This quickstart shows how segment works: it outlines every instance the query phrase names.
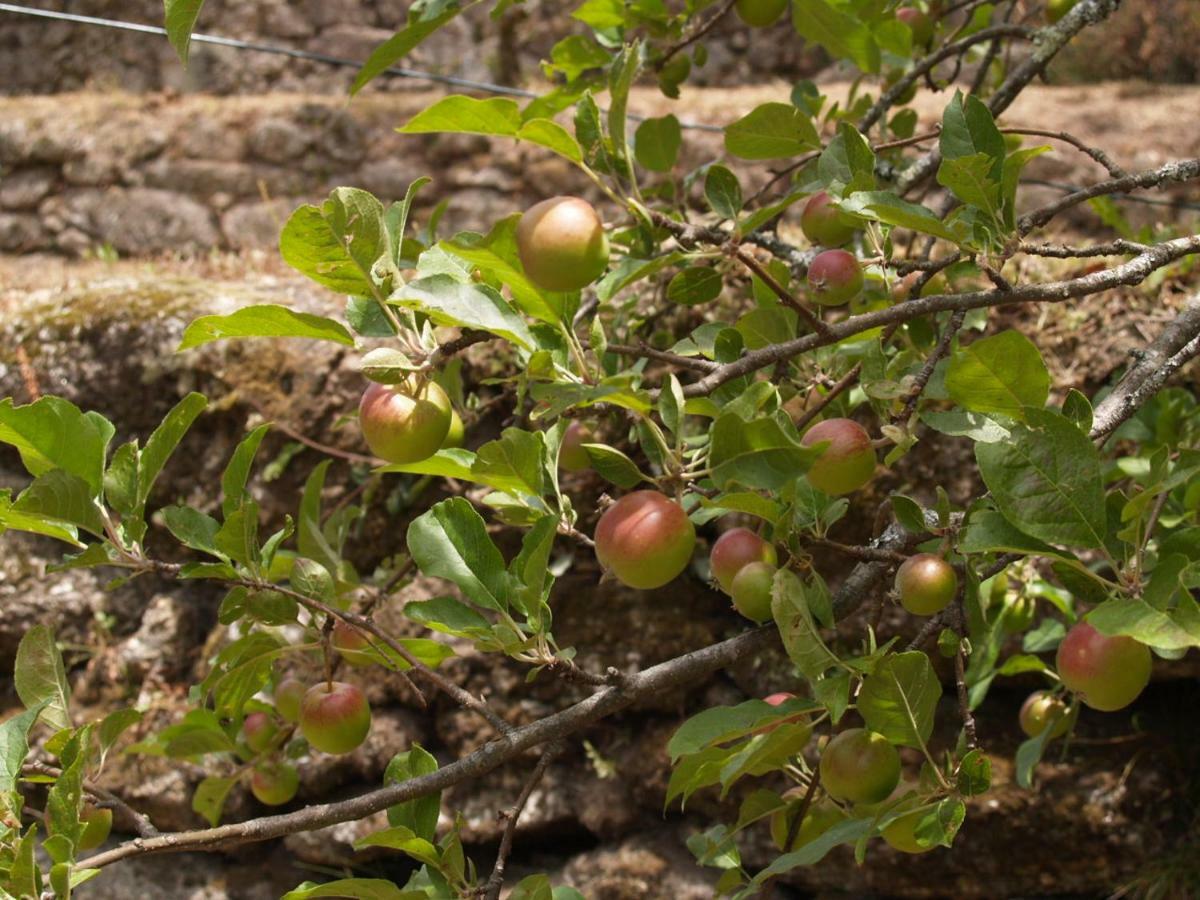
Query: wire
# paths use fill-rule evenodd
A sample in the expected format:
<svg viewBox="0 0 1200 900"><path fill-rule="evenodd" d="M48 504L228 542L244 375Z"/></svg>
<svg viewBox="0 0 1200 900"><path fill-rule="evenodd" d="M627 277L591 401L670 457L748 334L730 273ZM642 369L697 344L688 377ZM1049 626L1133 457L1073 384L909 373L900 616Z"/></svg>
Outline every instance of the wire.
<svg viewBox="0 0 1200 900"><path fill-rule="evenodd" d="M227 47L239 50L266 53L342 67L358 69L363 65L360 61L304 50L243 40L216 35L192 33L191 42ZM163 27L49 10L43 10L0 2L0 12L4 12L151 35L166 36L168 32ZM380 74L476 90L497 95L535 99L539 96L536 92L498 84L403 67L389 67ZM715 125L680 121L680 128L721 133L725 129ZM646 117L630 113L627 118L634 121L643 121Z"/></svg>

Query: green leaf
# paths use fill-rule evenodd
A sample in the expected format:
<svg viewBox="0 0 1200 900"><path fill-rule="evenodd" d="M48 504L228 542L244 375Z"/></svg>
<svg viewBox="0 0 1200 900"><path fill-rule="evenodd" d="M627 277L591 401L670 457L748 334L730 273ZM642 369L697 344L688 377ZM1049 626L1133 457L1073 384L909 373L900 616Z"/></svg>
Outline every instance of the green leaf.
<svg viewBox="0 0 1200 900"><path fill-rule="evenodd" d="M444 596L425 601L411 601L404 606L404 612L413 621L440 632L471 639L488 638L491 634L491 623L470 607L451 597Z"/></svg>
<svg viewBox="0 0 1200 900"><path fill-rule="evenodd" d="M259 506L253 501L246 499L239 508L229 515L213 537L213 543L220 554L241 564L252 567L258 563L260 557L258 539L258 520Z"/></svg>
<svg viewBox="0 0 1200 900"><path fill-rule="evenodd" d="M405 27L374 49L356 76L350 90L351 96L355 95L368 83L401 60L428 37L463 11L476 5L478 0L462 5L452 0L442 3L414 3L409 6Z"/></svg>
<svg viewBox="0 0 1200 900"><path fill-rule="evenodd" d="M14 446L21 455L22 462L31 475L39 476L57 467L77 476L87 483L93 495L98 496L102 490L104 465L108 444L114 431L113 426L99 414L82 412L73 404L59 397L47 396L30 405L15 406L11 397L0 401L0 441Z"/></svg>
<svg viewBox="0 0 1200 900"><path fill-rule="evenodd" d="M699 265L681 269L670 281L667 288L667 299L672 302L688 305L696 305L709 302L717 298L723 289L723 277L714 267Z"/></svg>
<svg viewBox="0 0 1200 900"><path fill-rule="evenodd" d="M1075 547L1098 548L1103 546L1106 516L1098 453L1090 439L1064 417L1054 412L1030 408L1026 410L1027 424L1013 427L1011 442L976 445L976 455L982 477L1005 518L1023 531L1039 539Z"/></svg>
<svg viewBox="0 0 1200 900"><path fill-rule="evenodd" d="M138 709L130 708L121 708L107 714L101 721L96 731L101 753L100 764L102 768L107 754L126 730L142 720L144 713Z"/></svg>
<svg viewBox="0 0 1200 900"><path fill-rule="evenodd" d="M829 851L838 845L856 842L873 830L873 818L857 818L841 822L795 851L778 856L772 863L755 875L753 884L762 884L774 876L785 873L799 867L812 865L822 860Z"/></svg>
<svg viewBox="0 0 1200 900"><path fill-rule="evenodd" d="M64 664L53 635L49 628L43 625L35 625L24 634L18 646L14 668L14 681L17 693L24 705L29 708L46 703L40 716L45 723L56 730L70 727L69 692Z"/></svg>
<svg viewBox="0 0 1200 900"><path fill-rule="evenodd" d="M679 121L674 115L669 114L663 117L647 119L641 122L635 132L634 142L636 159L644 168L657 172L668 172L673 168L677 160L681 144L681 130Z"/></svg>
<svg viewBox="0 0 1200 900"><path fill-rule="evenodd" d="M500 439L486 443L479 448L471 468L473 480L489 484L500 489L524 491L540 499L545 486L545 437L540 433L511 427L504 430Z"/></svg>
<svg viewBox="0 0 1200 900"><path fill-rule="evenodd" d="M961 537L958 549L965 554L1014 552L1029 555L1049 556L1054 558L1073 559L1071 555L1063 552L1044 542L1022 532L1000 513L991 509L980 509L971 513Z"/></svg>
<svg viewBox="0 0 1200 900"><path fill-rule="evenodd" d="M523 122L518 104L509 98L497 97L477 99L461 95L452 95L438 101L415 116L397 131L408 134L441 133L464 133L509 137L543 146L575 163L582 161L583 155L578 142L561 126L549 119L536 118Z"/></svg>
<svg viewBox="0 0 1200 900"><path fill-rule="evenodd" d="M197 786L194 792L191 806L192 810L208 822L211 827L215 827L219 824L225 802L231 789L237 784L238 778L229 777L207 776Z"/></svg>
<svg viewBox="0 0 1200 900"><path fill-rule="evenodd" d="M15 791L25 758L28 754L28 734L50 700L46 698L0 723L0 797L6 797Z"/></svg>
<svg viewBox="0 0 1200 900"><path fill-rule="evenodd" d="M876 160L875 155L866 139L849 122L840 122L838 132L825 148L818 159L817 176L831 191L838 195L860 191L873 191L876 186L875 170Z"/></svg>
<svg viewBox="0 0 1200 900"><path fill-rule="evenodd" d="M124 517L134 515L137 508L139 449L136 441L130 441L120 446L114 453L104 475L104 499L111 508Z"/></svg>
<svg viewBox="0 0 1200 900"><path fill-rule="evenodd" d="M385 224L385 211L379 200L366 191L343 187L335 189L321 206L305 205L296 210L285 225L280 236L280 251L285 262L312 280L338 293L380 299L382 289L394 273L395 264L392 243ZM340 342L352 345L354 340L342 329L346 339Z"/></svg>
<svg viewBox="0 0 1200 900"><path fill-rule="evenodd" d="M61 469L56 469L39 476L24 490L11 507L12 513L69 523L100 537L104 537L104 526L99 507L88 484L77 476Z"/></svg>
<svg viewBox="0 0 1200 900"><path fill-rule="evenodd" d="M9 529L48 536L80 548L87 546L78 540L78 527L68 522L36 513L25 513L13 508L9 491L0 489L0 534ZM91 545L101 548L99 557L90 554L90 549L77 555L77 559L88 558L87 566L108 562L100 544Z"/></svg>
<svg viewBox="0 0 1200 900"><path fill-rule="evenodd" d="M434 841L440 809L441 792L435 792L422 797L391 806L386 810L389 825L408 828L414 836L427 841ZM438 770L437 759L415 742L409 750L395 755L387 765L384 777L384 785L399 784L420 776L432 774Z"/></svg>
<svg viewBox="0 0 1200 900"><path fill-rule="evenodd" d="M781 639L789 658L800 672L811 681L818 680L830 667L840 666L840 660L828 647L822 639L810 605L812 596L821 589L815 585L806 584L790 571L783 569L776 574L772 594L772 614L779 628Z"/></svg>
<svg viewBox="0 0 1200 900"><path fill-rule="evenodd" d="M85 726L73 734L58 754L60 759L61 773L49 790L46 803L48 833L66 836L74 845L78 840L82 829L79 818L83 797L83 779L91 737L91 726Z"/></svg>
<svg viewBox="0 0 1200 900"><path fill-rule="evenodd" d="M1016 779L1019 786L1028 789L1032 787L1032 778L1034 769L1042 757L1046 747L1053 739L1054 727L1046 727L1040 734L1021 743L1018 748L1015 758Z"/></svg>
<svg viewBox="0 0 1200 900"><path fill-rule="evenodd" d="M186 66L188 62L192 32L205 0L164 0L164 22L169 42L175 50L181 62Z"/></svg>
<svg viewBox="0 0 1200 900"><path fill-rule="evenodd" d="M608 130L615 159L623 162L628 160L627 141L627 111L628 95L641 69L643 45L639 42L624 47L614 58L610 66L608 81L610 101L607 117Z"/></svg>
<svg viewBox="0 0 1200 900"><path fill-rule="evenodd" d="M424 575L447 579L459 586L471 601L481 606L498 611L506 611L512 587L502 556L488 534L484 520L466 499L454 498L440 502L411 523L407 535L408 550Z"/></svg>
<svg viewBox="0 0 1200 900"><path fill-rule="evenodd" d="M208 400L201 394L193 392L183 398L164 418L148 439L140 455L138 485L138 507L143 510L154 484L168 460L195 420L207 406Z"/></svg>
<svg viewBox="0 0 1200 900"><path fill-rule="evenodd" d="M343 325L329 318L306 313L298 313L278 305L267 304L245 307L229 315L202 316L190 322L177 349L181 351L219 340L263 337L326 340L348 346L354 346L354 338Z"/></svg>
<svg viewBox="0 0 1200 900"><path fill-rule="evenodd" d="M198 510L185 506L163 507L161 513L164 523L173 536L187 547L219 557L228 558L217 546L217 536L221 529L221 525L217 520Z"/></svg>
<svg viewBox="0 0 1200 900"><path fill-rule="evenodd" d="M694 754L713 746L724 744L801 713L817 710L816 704L800 698L792 698L777 707L758 699L749 700L734 706L713 707L691 717L678 728L668 743L667 750L673 762L686 755Z"/></svg>
<svg viewBox="0 0 1200 900"><path fill-rule="evenodd" d="M424 313L439 325L473 328L495 334L527 350L535 350L536 342L527 325L512 309L500 294L489 286L473 283L464 283L449 275L441 274L421 278L405 284L388 298L389 303Z"/></svg>
<svg viewBox="0 0 1200 900"><path fill-rule="evenodd" d="M865 678L858 699L858 708L868 728L882 735L894 744L918 747L927 742L932 732L937 704L942 692L940 683L927 655L919 651L911 651L887 656L877 664L873 673Z"/></svg>
<svg viewBox="0 0 1200 900"><path fill-rule="evenodd" d="M1043 409L1049 395L1050 375L1036 346L1018 330L1008 330L974 342L956 352L949 361L945 378L946 389L954 401L967 409L985 413L997 413L1021 420L1027 407Z"/></svg>
<svg viewBox="0 0 1200 900"><path fill-rule="evenodd" d="M963 758L959 766L957 781L958 791L965 796L976 796L986 793L990 788L991 784L992 768L990 760L983 751L976 749L968 752Z"/></svg>
<svg viewBox="0 0 1200 900"><path fill-rule="evenodd" d="M880 52L867 25L855 16L843 11L844 5L831 3L826 0L792 0L792 21L796 32L809 41L821 45L836 59L850 60L864 72L878 72L880 65Z"/></svg>
<svg viewBox="0 0 1200 900"><path fill-rule="evenodd" d="M957 244L958 238L935 213L923 205L912 203L886 191L858 191L845 198L841 204L842 211L856 215L941 238Z"/></svg>
<svg viewBox="0 0 1200 900"><path fill-rule="evenodd" d="M759 106L725 128L725 148L727 152L742 159L753 160L777 159L791 157L820 146L820 138L812 119L790 104L771 102Z"/></svg>
<svg viewBox="0 0 1200 900"><path fill-rule="evenodd" d="M939 148L944 159L953 160L982 154L990 160L989 180L996 183L1000 182L1006 149L1003 136L995 125L992 115L986 104L974 95L965 96L957 90L954 97L944 110L939 142Z"/></svg>
<svg viewBox="0 0 1200 900"><path fill-rule="evenodd" d="M734 484L756 489L777 490L801 476L824 450L805 447L773 417L757 417L748 421L733 412L723 412L714 422L711 432L710 466L713 472L713 479L719 488L725 489Z"/></svg>
<svg viewBox="0 0 1200 900"><path fill-rule="evenodd" d="M1200 647L1200 626L1196 622L1155 609L1141 599L1125 597L1111 599L1092 610L1086 617L1087 621L1100 632L1109 635L1126 635L1142 643L1164 650L1182 650L1192 647Z"/></svg>
<svg viewBox="0 0 1200 900"><path fill-rule="evenodd" d="M358 878L349 878L318 884L311 882L305 882L283 896L280 900L315 900L315 898L340 898L352 900L429 900L429 895L424 891L403 891L393 883L382 879Z"/></svg>
<svg viewBox="0 0 1200 900"><path fill-rule="evenodd" d="M937 181L964 203L982 210L995 219L1000 210L1000 181L993 175L994 167L992 158L982 152L967 156L943 159L937 173Z"/></svg>
<svg viewBox="0 0 1200 900"><path fill-rule="evenodd" d="M1001 196L1004 212L1004 224L1010 231L1015 227L1016 195L1022 171L1029 161L1052 149L1048 145L1039 147L1023 149L1010 153L1004 160L1001 179ZM1096 199L1111 200L1111 198L1104 197Z"/></svg>
<svg viewBox="0 0 1200 900"><path fill-rule="evenodd" d="M621 451L608 445L591 443L582 445L594 469L601 477L620 488L630 489L645 481L652 481L650 477L641 472L634 461Z"/></svg>
<svg viewBox="0 0 1200 900"><path fill-rule="evenodd" d="M384 847L400 851L427 865L438 867L440 863L440 855L436 847L427 840L416 836L408 827L397 826L367 835L354 843L355 850L370 847Z"/></svg>
<svg viewBox="0 0 1200 900"><path fill-rule="evenodd" d="M715 164L710 166L705 175L704 188L705 196L710 206L720 218L736 220L743 207L743 196L740 184L735 174L725 166Z"/></svg>
<svg viewBox="0 0 1200 900"><path fill-rule="evenodd" d="M270 429L270 423L265 423L252 431L239 443L223 472L221 481L222 487L222 510L226 517L236 510L247 496L246 486L254 459L262 440Z"/></svg>

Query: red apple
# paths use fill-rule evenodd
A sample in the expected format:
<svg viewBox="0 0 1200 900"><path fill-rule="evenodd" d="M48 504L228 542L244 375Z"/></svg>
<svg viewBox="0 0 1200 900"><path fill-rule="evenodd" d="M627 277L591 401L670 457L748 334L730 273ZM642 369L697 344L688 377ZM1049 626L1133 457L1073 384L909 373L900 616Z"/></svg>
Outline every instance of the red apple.
<svg viewBox="0 0 1200 900"><path fill-rule="evenodd" d="M822 455L815 460L807 473L808 480L812 486L828 494L835 496L852 492L868 482L874 473L876 460L870 437L864 428L853 420L842 418L831 418L816 424L803 435L802 444L808 446L824 442L830 443Z"/></svg>
<svg viewBox="0 0 1200 900"><path fill-rule="evenodd" d="M742 567L752 562L764 562L777 565L777 554L774 546L749 529L740 527L724 532L714 543L710 553L710 571L723 591L730 594L733 580Z"/></svg>
<svg viewBox="0 0 1200 900"><path fill-rule="evenodd" d="M604 568L625 585L641 589L653 589L667 584L684 570L691 558L695 542L694 526L681 506L657 491L643 490L627 494L615 503L601 516L595 531L595 550L598 561Z"/></svg>
<svg viewBox="0 0 1200 900"><path fill-rule="evenodd" d="M296 769L289 764L277 761L269 761L258 764L253 771L250 784L252 793L261 802L266 805L281 805L287 803L296 795L299 785L299 777Z"/></svg>
<svg viewBox="0 0 1200 900"><path fill-rule="evenodd" d="M359 410L360 425L365 441L373 454L390 463L403 464L421 461L433 455L442 445L450 428L452 413L449 399L441 387L431 380L418 387L409 382L399 385L369 384L362 397Z"/></svg>
<svg viewBox="0 0 1200 900"><path fill-rule="evenodd" d="M801 229L811 243L832 248L843 246L851 240L857 231L854 221L843 213L834 205L829 194L822 190L812 195L806 203L800 218Z"/></svg>
<svg viewBox="0 0 1200 900"><path fill-rule="evenodd" d="M859 295L863 291L864 281L862 269L856 257L845 250L834 249L821 252L813 260L809 266L808 273L809 297L816 303L823 306L839 306L847 303Z"/></svg>
<svg viewBox="0 0 1200 900"><path fill-rule="evenodd" d="M522 215L516 231L518 253L527 276L537 286L550 291L568 291L579 290L596 280L606 269L609 257L609 245L601 219L592 205L579 197L558 196L537 203Z"/></svg>
<svg viewBox="0 0 1200 900"><path fill-rule="evenodd" d="M1149 682L1152 661L1149 648L1130 637L1104 635L1085 621L1080 621L1070 629L1060 644L1057 653L1057 670L1064 686L1078 694L1086 705L1099 711L1113 711L1121 709L1133 702Z"/></svg>
<svg viewBox="0 0 1200 900"><path fill-rule="evenodd" d="M308 690L302 701L299 722L300 731L314 748L332 754L348 753L358 747L365 739L370 729L371 715L367 700L359 688L345 682L334 682L330 685L323 681Z"/></svg>

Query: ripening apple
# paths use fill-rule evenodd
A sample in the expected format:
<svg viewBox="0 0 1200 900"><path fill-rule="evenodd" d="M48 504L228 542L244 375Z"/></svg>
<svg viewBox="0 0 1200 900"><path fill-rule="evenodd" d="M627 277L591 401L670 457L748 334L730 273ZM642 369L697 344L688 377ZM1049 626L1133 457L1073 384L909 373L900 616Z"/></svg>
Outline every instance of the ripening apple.
<svg viewBox="0 0 1200 900"><path fill-rule="evenodd" d="M605 511L597 525L594 538L596 556L602 567L627 586L640 589L651 589L663 586L683 572L691 558L695 542L694 526L681 506L657 491L641 490L625 495Z"/></svg>
<svg viewBox="0 0 1200 900"><path fill-rule="evenodd" d="M1056 668L1064 686L1077 693L1087 706L1100 711L1116 711L1131 704L1148 684L1152 662L1149 648L1131 637L1104 635L1087 622L1081 620L1069 630L1058 647Z"/></svg>
<svg viewBox="0 0 1200 900"><path fill-rule="evenodd" d="M913 615L929 616L941 611L954 599L958 588L958 579L953 567L938 555L930 553L920 553L906 559L897 569L894 586L902 606Z"/></svg>
<svg viewBox="0 0 1200 900"><path fill-rule="evenodd" d="M369 384L360 401L360 424L365 441L376 456L390 463L401 464L417 462L432 456L442 445L450 428L452 411L449 399L443 389L433 381L427 380L419 387L411 381L396 385Z"/></svg>
<svg viewBox="0 0 1200 900"><path fill-rule="evenodd" d="M740 614L757 623L763 623L772 618L772 589L777 567L769 562L751 562L741 568L733 580L730 591L734 606Z"/></svg>
<svg viewBox="0 0 1200 900"><path fill-rule="evenodd" d="M586 470L591 468L591 461L583 444L593 442L593 436L585 426L578 421L572 421L567 427L563 435L559 451L559 466L566 471L577 472Z"/></svg>
<svg viewBox="0 0 1200 900"><path fill-rule="evenodd" d="M526 275L537 286L550 291L572 291L581 289L596 280L608 266L609 246L601 219L592 205L579 197L557 196L537 203L526 211L519 221L516 232L517 249Z"/></svg>
<svg viewBox="0 0 1200 900"><path fill-rule="evenodd" d="M890 796L899 782L901 771L899 755L894 747L881 735L859 728L852 728L840 733L829 741L821 755L819 764L821 783L833 799L855 803L877 803Z"/></svg>
<svg viewBox="0 0 1200 900"><path fill-rule="evenodd" d="M813 463L806 474L809 483L817 489L834 496L850 493L868 482L874 473L876 462L875 453L869 436L865 429L855 421L844 418L831 418L816 424L804 434L801 442L805 447L828 441L829 445Z"/></svg>
<svg viewBox="0 0 1200 900"><path fill-rule="evenodd" d="M287 803L296 795L299 785L299 776L297 770L290 764L278 761L265 761L254 767L250 782L251 791L262 804L275 806Z"/></svg>
<svg viewBox="0 0 1200 900"><path fill-rule="evenodd" d="M774 813L770 821L770 832L777 848L785 852L795 851L814 840L835 826L846 820L847 816L841 809L827 799L823 799L812 803L796 831L790 847L784 846L793 827L801 806L804 788L795 788L784 793L783 798L791 801L788 806Z"/></svg>
<svg viewBox="0 0 1200 900"><path fill-rule="evenodd" d="M1058 697L1047 691L1034 691L1024 702L1019 713L1019 723L1022 730L1028 737L1036 737L1044 732L1050 723L1052 718L1055 722L1050 736L1050 740L1064 735L1070 727L1067 705Z"/></svg>
<svg viewBox="0 0 1200 900"><path fill-rule="evenodd" d="M371 641L366 633L339 619L334 626L331 637L331 643L334 648L349 665L356 667L362 667L374 664L376 660L366 651L370 649Z"/></svg>
<svg viewBox="0 0 1200 900"><path fill-rule="evenodd" d="M302 699L307 689L305 685L297 679L288 677L282 680L275 686L273 694L276 711L286 722L294 724L298 721Z"/></svg>
<svg viewBox="0 0 1200 900"><path fill-rule="evenodd" d="M725 532L715 541L710 553L710 571L723 591L730 594L733 580L743 566L753 562L777 563L777 554L774 546L749 529L742 526Z"/></svg>
<svg viewBox="0 0 1200 900"><path fill-rule="evenodd" d="M914 47L927 47L933 38L934 28L934 23L930 16L921 10L914 7L903 7L896 12L896 19L907 25L912 32L913 43Z"/></svg>
<svg viewBox="0 0 1200 900"><path fill-rule="evenodd" d="M846 304L863 292L864 278L861 266L854 255L844 250L833 249L824 251L817 255L809 265L808 274L809 295L813 302L823 306L838 306Z"/></svg>
<svg viewBox="0 0 1200 900"><path fill-rule="evenodd" d="M1056 23L1062 19L1076 4L1079 0L1047 0L1045 12L1047 21L1052 24Z"/></svg>
<svg viewBox="0 0 1200 900"><path fill-rule="evenodd" d="M769 26L776 22L786 9L788 4L788 0L736 0L735 8L738 16L744 23L752 27L760 28Z"/></svg>
<svg viewBox="0 0 1200 900"><path fill-rule="evenodd" d="M463 421L457 411L452 408L450 422L446 435L440 447L450 449L463 447L465 439L465 430Z"/></svg>
<svg viewBox="0 0 1200 900"><path fill-rule="evenodd" d="M243 721L243 730L247 746L255 753L260 753L270 747L279 732L279 727L272 717L265 712L255 711L247 715Z"/></svg>
<svg viewBox="0 0 1200 900"><path fill-rule="evenodd" d="M342 682L322 682L308 689L302 701L298 725L303 735L314 748L332 754L341 754L351 752L364 741L370 729L371 717L369 705L362 691L356 686Z"/></svg>
<svg viewBox="0 0 1200 900"><path fill-rule="evenodd" d="M843 213L833 203L829 194L822 190L814 194L807 200L800 217L801 229L811 243L832 248L841 247L853 238L857 230L854 220Z"/></svg>
<svg viewBox="0 0 1200 900"><path fill-rule="evenodd" d="M112 809L97 807L89 803L84 806L80 813L79 820L84 826L79 838L76 849L81 851L95 849L106 841L111 831L113 816Z"/></svg>

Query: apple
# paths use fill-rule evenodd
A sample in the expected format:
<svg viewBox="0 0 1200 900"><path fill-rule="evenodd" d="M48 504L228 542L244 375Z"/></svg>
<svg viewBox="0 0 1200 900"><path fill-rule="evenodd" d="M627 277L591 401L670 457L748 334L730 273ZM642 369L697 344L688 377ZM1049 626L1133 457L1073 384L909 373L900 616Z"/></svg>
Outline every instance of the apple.
<svg viewBox="0 0 1200 900"><path fill-rule="evenodd" d="M846 819L846 814L833 803L826 799L819 800L812 803L796 831L790 847L786 847L787 837L791 832L800 809L806 788L794 788L784 793L783 798L788 801L788 806L773 813L770 822L770 831L776 847L785 852L794 851L809 843Z"/></svg>
<svg viewBox="0 0 1200 900"><path fill-rule="evenodd" d="M463 421L457 411L452 408L450 422L446 435L441 444L441 448L461 448L465 440L465 430Z"/></svg>
<svg viewBox="0 0 1200 900"><path fill-rule="evenodd" d="M831 196L823 190L812 195L807 201L802 211L800 219L801 229L810 242L817 245L834 248L842 246L850 241L857 231L854 220L845 215L833 204Z"/></svg>
<svg viewBox="0 0 1200 900"><path fill-rule="evenodd" d="M725 532L715 541L710 553L710 571L723 591L731 594L733 579L744 566L752 562L777 563L777 554L774 546L746 527L738 527Z"/></svg>
<svg viewBox="0 0 1200 900"><path fill-rule="evenodd" d="M804 434L801 442L805 447L828 441L829 445L812 464L806 474L809 483L815 488L833 496L850 493L868 482L874 473L876 462L875 453L869 436L865 429L855 421L844 418L831 418L818 423Z"/></svg>
<svg viewBox="0 0 1200 900"><path fill-rule="evenodd" d="M95 849L106 841L111 831L113 816L112 809L97 807L89 803L84 806L79 815L79 820L84 826L79 838L76 850L82 851Z"/></svg>
<svg viewBox="0 0 1200 900"><path fill-rule="evenodd" d="M1055 720L1050 740L1064 735L1070 727L1067 705L1055 695L1046 691L1034 691L1024 702L1019 713L1019 723L1022 730L1028 737L1036 737L1046 730L1053 718Z"/></svg>
<svg viewBox="0 0 1200 900"><path fill-rule="evenodd" d="M776 22L786 9L788 4L788 0L736 0L735 8L738 16L744 23L752 27L760 28L769 26Z"/></svg>
<svg viewBox="0 0 1200 900"><path fill-rule="evenodd" d="M881 831L881 835L886 843L897 851L908 854L922 854L937 848L939 844L923 844L917 839L916 830L921 822L932 810L913 809L888 823ZM902 812L907 808L918 807L923 803L919 797L914 796L903 802L896 810ZM907 793L913 789L913 785L903 785L895 793Z"/></svg>
<svg viewBox="0 0 1200 900"><path fill-rule="evenodd" d="M933 20L923 11L914 7L903 7L896 12L896 19L907 25L912 32L913 46L918 47L927 47L932 40L935 26Z"/></svg>
<svg viewBox="0 0 1200 900"><path fill-rule="evenodd" d="M864 283L862 269L856 257L845 250L833 249L820 252L809 265L808 274L809 295L813 302L823 306L842 306L862 293Z"/></svg>
<svg viewBox="0 0 1200 900"><path fill-rule="evenodd" d="M314 748L332 754L348 753L360 745L365 739L370 729L371 715L368 703L361 690L354 685L342 682L322 682L308 689L302 701L298 725L303 735Z"/></svg>
<svg viewBox="0 0 1200 900"><path fill-rule="evenodd" d="M953 567L938 555L930 553L921 553L910 557L899 566L896 572L894 586L903 607L913 615L928 616L941 611L955 598L958 587L958 579Z"/></svg>
<svg viewBox="0 0 1200 900"><path fill-rule="evenodd" d="M695 542L694 526L681 506L657 491L643 490L627 494L611 506L601 517L596 527L594 539L596 556L602 567L627 586L640 589L651 589L663 586L683 572L691 558Z"/></svg>
<svg viewBox="0 0 1200 900"><path fill-rule="evenodd" d="M305 685L297 679L288 677L282 680L275 686L273 694L277 713L287 722L293 724L298 721L300 708L303 696L306 691Z"/></svg>
<svg viewBox="0 0 1200 900"><path fill-rule="evenodd" d="M593 442L593 437L587 428L581 423L573 420L566 428L560 445L558 461L562 469L573 472L583 471L591 468L591 460L582 444Z"/></svg>
<svg viewBox="0 0 1200 900"><path fill-rule="evenodd" d="M279 732L279 727L272 717L265 712L255 711L247 715L243 721L243 730L246 744L253 753L261 753L270 747Z"/></svg>
<svg viewBox="0 0 1200 900"><path fill-rule="evenodd" d="M894 747L881 735L859 728L852 728L838 734L829 741L820 757L819 767L822 784L832 798L846 802L871 804L879 802L890 796L899 782L901 771L899 755Z"/></svg>
<svg viewBox="0 0 1200 900"><path fill-rule="evenodd" d="M772 619L772 589L777 567L769 562L750 562L741 568L733 580L730 591L734 606L740 614L757 623L762 623Z"/></svg>
<svg viewBox="0 0 1200 900"><path fill-rule="evenodd" d="M287 803L296 795L299 785L299 776L297 771L292 765L277 761L268 761L256 765L251 776L250 786L253 794L262 804L275 806Z"/></svg>
<svg viewBox="0 0 1200 900"><path fill-rule="evenodd" d="M1104 635L1086 621L1080 621L1068 631L1058 648L1056 666L1063 685L1078 694L1087 706L1100 711L1116 711L1131 704L1148 684L1151 670L1151 655L1148 647L1130 637Z"/></svg>
<svg viewBox="0 0 1200 900"><path fill-rule="evenodd" d="M426 380L420 387L410 380L398 385L369 384L360 401L360 424L365 441L374 455L390 463L401 464L417 462L432 456L442 445L450 428L452 411L448 396L436 382Z"/></svg>
<svg viewBox="0 0 1200 900"><path fill-rule="evenodd" d="M581 289L596 280L608 266L609 246L601 219L592 205L579 197L558 196L537 203L523 214L516 229L516 241L519 256L527 276L537 286L550 291L572 291Z"/></svg>
<svg viewBox="0 0 1200 900"><path fill-rule="evenodd" d="M348 664L355 667L362 667L374 664L376 660L369 653L363 652L370 648L371 642L367 634L339 619L334 625L331 637L331 644Z"/></svg>

